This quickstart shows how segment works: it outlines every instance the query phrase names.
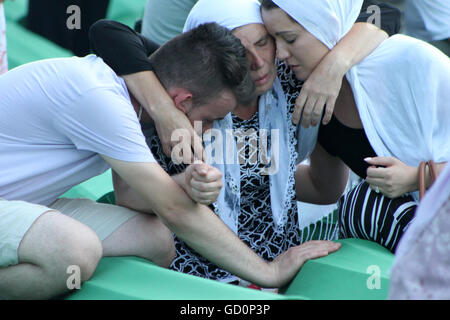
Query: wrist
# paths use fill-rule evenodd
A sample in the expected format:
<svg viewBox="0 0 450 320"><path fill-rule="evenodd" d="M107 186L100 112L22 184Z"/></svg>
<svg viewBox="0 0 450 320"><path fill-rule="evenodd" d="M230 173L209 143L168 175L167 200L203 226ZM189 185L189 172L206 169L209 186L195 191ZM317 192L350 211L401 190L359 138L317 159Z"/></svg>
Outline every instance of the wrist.
<svg viewBox="0 0 450 320"><path fill-rule="evenodd" d="M186 176L184 172L182 173L171 176L173 180L177 183L177 185L181 188L186 192L186 183L185 178Z"/></svg>
<svg viewBox="0 0 450 320"><path fill-rule="evenodd" d="M252 282L257 285L264 288L273 288L278 287L278 282L277 273L275 269L275 264L273 263L268 262L264 261L264 265L261 268L261 274L257 277L259 278L252 281Z"/></svg>
<svg viewBox="0 0 450 320"><path fill-rule="evenodd" d="M332 51L325 57L327 61L325 61L329 66L328 70L329 69L333 75L343 78L352 66L352 62L348 57L348 55L343 54L338 50L334 50L336 51Z"/></svg>

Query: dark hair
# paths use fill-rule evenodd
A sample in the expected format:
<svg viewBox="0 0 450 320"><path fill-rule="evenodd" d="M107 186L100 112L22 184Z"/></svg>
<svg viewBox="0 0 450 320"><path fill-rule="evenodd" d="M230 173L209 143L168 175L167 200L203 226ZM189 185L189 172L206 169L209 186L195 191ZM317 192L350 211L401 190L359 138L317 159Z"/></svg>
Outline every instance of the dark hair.
<svg viewBox="0 0 450 320"><path fill-rule="evenodd" d="M275 4L272 0L262 0L261 3L261 8L268 10L272 9L279 8L279 6Z"/></svg>
<svg viewBox="0 0 450 320"><path fill-rule="evenodd" d="M229 30L214 23L207 23L180 35L169 41L156 51L150 58L154 71L163 85L167 89L176 86L189 90L193 95L193 106L208 102L226 89L232 90L239 104L249 104L255 94L255 85L250 75L250 70L245 49L238 38L233 35Z"/></svg>

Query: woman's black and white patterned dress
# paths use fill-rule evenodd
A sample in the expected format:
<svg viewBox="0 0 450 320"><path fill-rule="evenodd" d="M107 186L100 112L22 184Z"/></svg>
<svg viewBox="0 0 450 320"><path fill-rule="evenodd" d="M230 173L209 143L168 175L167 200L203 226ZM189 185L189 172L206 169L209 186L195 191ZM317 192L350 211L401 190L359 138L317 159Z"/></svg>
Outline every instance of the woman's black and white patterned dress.
<svg viewBox="0 0 450 320"><path fill-rule="evenodd" d="M249 135L235 136L237 146L246 150L238 150L240 156L245 155L240 161L241 186L241 210L238 220L238 237L264 259L270 261L286 250L301 243L301 235L299 229L296 198L293 197L289 208L286 213L288 218L283 228L276 230L272 216L269 180L269 175L261 175L259 171L266 166L252 159L259 159L258 155L248 153L249 151L258 152L257 148L250 148L251 145L258 145L258 140L259 126L258 112L250 120L243 120L233 115L233 128L248 132L252 130L253 134ZM215 280L232 281L237 279L228 272L221 269L198 254L175 235L176 257L170 267L174 270ZM288 111L292 113L300 85L290 71L284 64L280 64L278 74L288 99ZM154 134L149 137L146 133L148 143L154 156L166 171L171 175L183 172L186 166L173 164L168 157L164 156L159 138Z"/></svg>

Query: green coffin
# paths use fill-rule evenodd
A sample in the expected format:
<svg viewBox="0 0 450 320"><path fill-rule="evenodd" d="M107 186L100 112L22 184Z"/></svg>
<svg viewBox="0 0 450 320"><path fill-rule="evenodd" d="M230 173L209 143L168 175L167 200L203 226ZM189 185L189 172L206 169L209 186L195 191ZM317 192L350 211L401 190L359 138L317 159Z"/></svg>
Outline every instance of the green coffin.
<svg viewBox="0 0 450 320"><path fill-rule="evenodd" d="M389 290L389 273L395 256L388 250L374 242L357 239L344 239L337 242L342 243L342 247L335 253L323 258L312 260L307 262L289 286L280 292L285 295L293 295L300 294L311 299L331 299L336 300L343 299L374 300L387 299Z"/></svg>
<svg viewBox="0 0 450 320"><path fill-rule="evenodd" d="M74 198L87 198L95 201L113 190L112 178L112 174L111 170L107 170L106 172L100 175L87 180L64 193L61 197Z"/></svg>
<svg viewBox="0 0 450 320"><path fill-rule="evenodd" d="M111 257L102 259L92 279L84 283L80 289L67 296L66 299L80 299L84 300L99 299L115 299L126 300L130 299L165 300L231 300L252 299L264 300L283 299L280 295L249 289L205 279L173 271L159 267L143 259L132 257Z"/></svg>
<svg viewBox="0 0 450 320"><path fill-rule="evenodd" d="M389 286L389 271L394 257L391 253L378 245L368 241L353 239L340 240L342 247L339 251L327 257L308 261L290 285L286 288L282 289L278 295L221 283L177 272L159 267L143 259L132 257L111 257L102 259L92 279L83 284L80 290L76 290L64 298L85 300L100 299L118 299L122 300L135 299L162 300L272 300L278 299L321 300L338 299L353 300L382 300L387 298Z"/></svg>

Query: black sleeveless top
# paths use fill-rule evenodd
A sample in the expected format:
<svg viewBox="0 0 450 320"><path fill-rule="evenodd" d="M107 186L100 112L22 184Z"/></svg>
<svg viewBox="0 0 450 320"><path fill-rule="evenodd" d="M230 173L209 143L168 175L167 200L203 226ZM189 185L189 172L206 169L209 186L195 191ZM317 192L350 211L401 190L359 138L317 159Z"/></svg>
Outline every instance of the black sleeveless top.
<svg viewBox="0 0 450 320"><path fill-rule="evenodd" d="M330 155L338 157L355 173L362 178L365 179L367 174L368 163L364 161L364 158L377 156L370 143L365 133L364 129L356 129L345 126L333 115L329 124L325 125L321 124L319 130L318 137L318 141L320 144Z"/></svg>

